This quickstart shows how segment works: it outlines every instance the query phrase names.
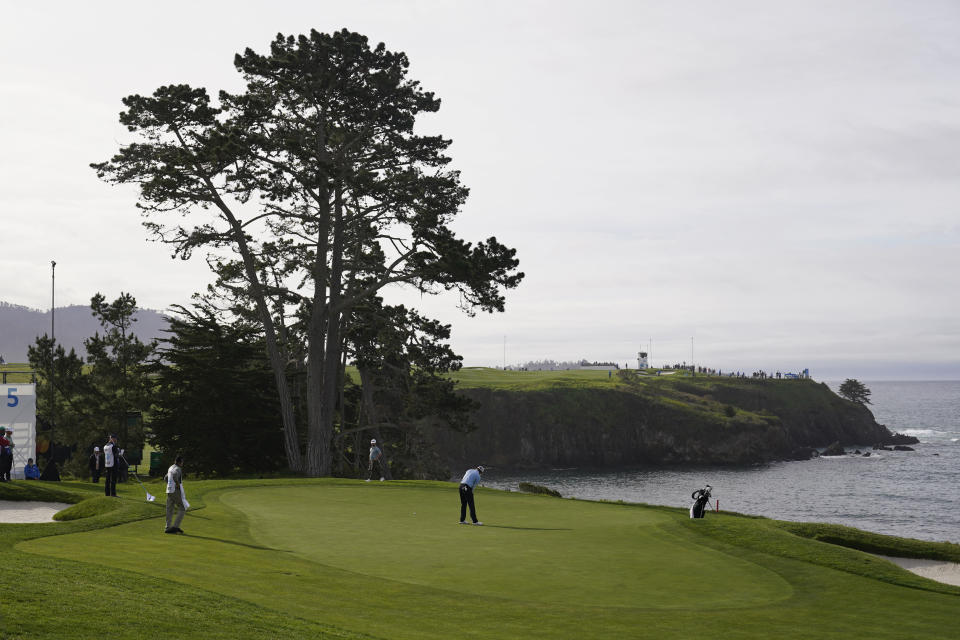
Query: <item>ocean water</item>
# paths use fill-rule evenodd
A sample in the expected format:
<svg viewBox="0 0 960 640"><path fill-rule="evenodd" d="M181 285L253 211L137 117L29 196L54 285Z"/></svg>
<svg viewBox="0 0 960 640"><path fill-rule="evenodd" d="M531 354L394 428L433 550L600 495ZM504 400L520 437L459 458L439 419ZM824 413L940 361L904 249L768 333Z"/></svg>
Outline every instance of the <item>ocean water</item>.
<svg viewBox="0 0 960 640"><path fill-rule="evenodd" d="M711 484L720 509L786 520L836 523L885 534L960 543L960 381L900 382L864 382L872 392L870 407L878 421L894 431L916 436L920 441L913 452L871 451L871 456L822 457L808 461L779 462L749 467L630 468L614 470L578 469L558 469L545 472L507 473L492 469L485 474L484 486L515 490L519 482L527 481L557 489L563 496L688 507L691 493L705 484ZM839 383L827 382L835 390Z"/></svg>

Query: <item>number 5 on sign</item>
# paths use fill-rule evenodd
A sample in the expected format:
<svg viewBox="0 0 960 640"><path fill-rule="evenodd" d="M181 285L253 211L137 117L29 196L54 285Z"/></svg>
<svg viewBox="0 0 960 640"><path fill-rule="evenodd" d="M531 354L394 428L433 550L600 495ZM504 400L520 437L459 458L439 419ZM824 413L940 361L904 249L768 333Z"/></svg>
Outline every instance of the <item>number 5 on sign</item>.
<svg viewBox="0 0 960 640"><path fill-rule="evenodd" d="M16 407L19 403L19 398L15 394L16 388L8 388L7 399L7 407Z"/></svg>

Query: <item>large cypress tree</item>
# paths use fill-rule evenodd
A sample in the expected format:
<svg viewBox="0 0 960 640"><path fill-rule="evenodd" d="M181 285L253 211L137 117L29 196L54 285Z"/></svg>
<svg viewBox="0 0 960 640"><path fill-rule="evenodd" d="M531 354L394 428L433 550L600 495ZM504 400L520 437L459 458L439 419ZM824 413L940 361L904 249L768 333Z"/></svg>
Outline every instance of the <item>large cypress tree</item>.
<svg viewBox="0 0 960 640"><path fill-rule="evenodd" d="M179 85L161 87L151 96L125 97L121 120L138 139L106 162L93 165L100 177L112 183L138 183L147 227L159 239L172 244L176 255L187 258L195 249L209 250L220 286L249 301L264 332L283 421L285 449L290 468L314 475L328 475L332 466L331 440L341 384L344 324L353 308L391 284L406 283L426 292L457 290L464 310L503 311L505 290L517 286L522 278L514 252L492 237L474 245L455 236L450 225L468 196L456 170L447 169L449 140L415 132L418 115L438 111L441 102L408 76L408 57L381 44L371 48L365 36L345 30L334 33L276 37L266 55L248 49L234 60L247 85L244 91L233 95L222 91L214 102L205 89ZM302 346L291 341L291 324L301 338L307 366L307 447L302 452L287 371Z"/></svg>

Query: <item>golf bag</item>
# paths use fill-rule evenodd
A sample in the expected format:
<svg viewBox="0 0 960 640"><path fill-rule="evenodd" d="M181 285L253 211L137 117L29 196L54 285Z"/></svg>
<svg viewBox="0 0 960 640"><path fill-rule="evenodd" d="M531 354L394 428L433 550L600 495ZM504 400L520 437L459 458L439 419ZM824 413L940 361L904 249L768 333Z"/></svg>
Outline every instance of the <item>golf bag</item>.
<svg viewBox="0 0 960 640"><path fill-rule="evenodd" d="M706 510L709 505L709 500L711 496L712 487L709 485L705 485L705 487L694 491L690 497L695 501L690 508L690 518L703 518Z"/></svg>

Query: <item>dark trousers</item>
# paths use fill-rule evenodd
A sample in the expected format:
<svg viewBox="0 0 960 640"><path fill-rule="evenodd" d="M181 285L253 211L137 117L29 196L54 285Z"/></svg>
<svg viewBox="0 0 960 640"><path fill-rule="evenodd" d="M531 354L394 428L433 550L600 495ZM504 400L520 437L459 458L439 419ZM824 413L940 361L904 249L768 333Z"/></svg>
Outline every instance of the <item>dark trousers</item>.
<svg viewBox="0 0 960 640"><path fill-rule="evenodd" d="M94 469L91 469L91 478L92 482L97 483L99 483L99 481L101 473L100 469L96 468L92 468Z"/></svg>
<svg viewBox="0 0 960 640"><path fill-rule="evenodd" d="M469 506L470 515L472 520L475 523L479 521L476 515L473 490L468 484L460 484L459 491L461 503L460 518L461 523L465 521L467 506Z"/></svg>
<svg viewBox="0 0 960 640"><path fill-rule="evenodd" d="M5 453L0 456L0 480L5 481L9 481L12 468L13 457Z"/></svg>
<svg viewBox="0 0 960 640"><path fill-rule="evenodd" d="M105 496L116 496L116 487L118 471L118 467L106 467L104 476L105 482Z"/></svg>

